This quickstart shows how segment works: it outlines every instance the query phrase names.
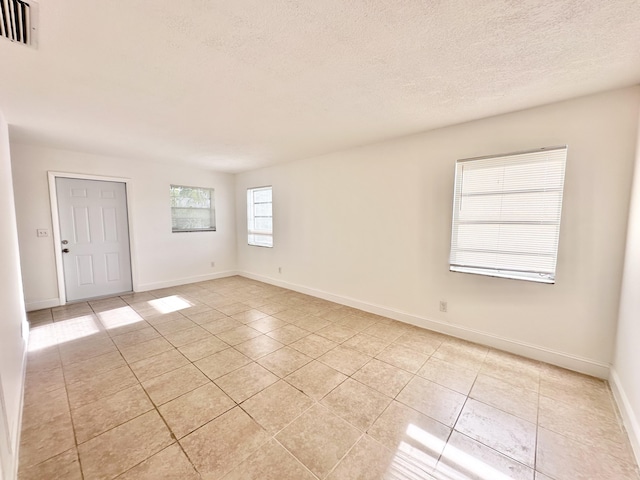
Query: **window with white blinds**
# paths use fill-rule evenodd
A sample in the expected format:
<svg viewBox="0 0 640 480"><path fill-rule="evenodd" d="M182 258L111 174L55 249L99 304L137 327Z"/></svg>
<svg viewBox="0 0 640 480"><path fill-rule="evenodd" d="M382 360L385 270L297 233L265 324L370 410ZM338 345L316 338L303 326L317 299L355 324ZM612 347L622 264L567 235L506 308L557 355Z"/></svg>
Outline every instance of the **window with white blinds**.
<svg viewBox="0 0 640 480"><path fill-rule="evenodd" d="M520 153L456 161L450 264L450 271L470 273L555 284L556 261L558 248L567 146L562 146Z"/></svg>
<svg viewBox="0 0 640 480"><path fill-rule="evenodd" d="M273 229L272 206L272 186L265 186L267 187L251 188L247 190L247 198L248 238L248 245L267 247L273 247Z"/></svg>
<svg viewBox="0 0 640 480"><path fill-rule="evenodd" d="M214 200L214 190L209 188L194 187L175 185L170 185L172 227L172 232L216 231Z"/></svg>

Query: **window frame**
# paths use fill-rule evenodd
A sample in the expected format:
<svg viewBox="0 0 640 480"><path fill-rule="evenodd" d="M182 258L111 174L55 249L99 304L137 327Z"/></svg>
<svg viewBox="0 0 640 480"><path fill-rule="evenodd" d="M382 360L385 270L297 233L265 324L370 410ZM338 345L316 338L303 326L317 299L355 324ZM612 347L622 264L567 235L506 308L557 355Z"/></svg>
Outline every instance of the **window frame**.
<svg viewBox="0 0 640 480"><path fill-rule="evenodd" d="M266 185L264 186L247 188L247 241L249 246L253 246L267 248L273 248L273 185ZM271 216L261 216L257 218L271 218L271 230L259 230L255 228L255 206L261 204L271 204ZM257 191L265 191L268 190L271 192L271 202L255 202L253 198L253 193ZM270 238L270 244L261 243L255 242L255 236L265 236Z"/></svg>
<svg viewBox="0 0 640 480"><path fill-rule="evenodd" d="M449 269L453 272L477 274L487 276L549 284L555 284L556 281L566 166L568 155L568 145L562 145L529 150L457 160L454 184ZM502 247L491 251L480 248L460 247L458 232L460 225L498 225L497 241L507 237ZM494 190L492 183L488 191L472 192L464 193L463 165L481 161L488 165L476 167L485 170L503 168L501 177L488 177L500 187ZM517 220L507 219L514 211L509 212L509 203L505 208L508 213L503 214L504 200L510 196L537 193L555 193L558 199L554 202L540 200L534 205L540 209L534 211L539 220L527 220L527 216L532 214L525 210ZM460 221L463 199L475 195L493 196L500 199L499 220L490 217L497 211L487 207L485 218ZM549 174L541 169L543 184L530 182L530 187L523 190L505 188L505 184L526 178L515 169L519 166L525 166L538 163L556 168L557 172ZM509 241L508 227L538 226L550 226L556 229L552 235L539 231L531 237L531 242L525 245L524 252L503 247L515 247L518 243L513 235ZM483 261L478 257L473 261L462 262L458 255L471 252L470 259L477 253L496 256L492 267L487 265L492 262ZM533 257L548 257L552 262L552 267L543 272L544 261L538 264L538 270L534 270L530 262ZM520 264L522 268L505 266L519 256L528 257ZM491 231L487 227L485 232L480 230L476 238L482 239L481 233L491 239ZM554 212L552 221L541 220L545 216L549 216L549 211ZM508 166L513 168L510 176L505 176ZM483 185L488 186L489 180L485 179ZM491 165L490 160L495 160L495 164ZM554 180L559 185L553 186ZM502 230L506 225L504 236ZM461 243L465 243L464 235ZM530 156L528 162L525 156ZM520 210L515 211L520 215Z"/></svg>
<svg viewBox="0 0 640 480"><path fill-rule="evenodd" d="M181 188L206 191L209 191L209 207L175 207L171 204L171 232L174 233L209 232L213 232L217 231L215 209L215 189L211 187L199 187L184 185L170 184L170 204L173 197L173 188ZM210 214L210 226L205 228L175 228L173 224L175 216L174 212L178 209L209 210Z"/></svg>

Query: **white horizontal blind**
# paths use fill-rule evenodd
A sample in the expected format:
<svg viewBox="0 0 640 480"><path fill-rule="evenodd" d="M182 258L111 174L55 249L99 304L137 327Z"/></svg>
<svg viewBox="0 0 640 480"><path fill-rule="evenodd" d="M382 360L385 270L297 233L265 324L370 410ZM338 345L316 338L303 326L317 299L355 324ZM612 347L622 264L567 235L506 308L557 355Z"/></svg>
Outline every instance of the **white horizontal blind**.
<svg viewBox="0 0 640 480"><path fill-rule="evenodd" d="M248 241L249 245L268 247L273 247L273 229L272 206L272 186L253 188L247 190L248 226Z"/></svg>
<svg viewBox="0 0 640 480"><path fill-rule="evenodd" d="M450 270L549 283L554 283L560 226L567 147L563 146L522 153L457 161L456 166L450 262Z"/></svg>
<svg viewBox="0 0 640 480"><path fill-rule="evenodd" d="M206 188L171 185L170 188L172 221L172 232L179 232L206 231L216 231L215 221L214 194L213 189Z"/></svg>

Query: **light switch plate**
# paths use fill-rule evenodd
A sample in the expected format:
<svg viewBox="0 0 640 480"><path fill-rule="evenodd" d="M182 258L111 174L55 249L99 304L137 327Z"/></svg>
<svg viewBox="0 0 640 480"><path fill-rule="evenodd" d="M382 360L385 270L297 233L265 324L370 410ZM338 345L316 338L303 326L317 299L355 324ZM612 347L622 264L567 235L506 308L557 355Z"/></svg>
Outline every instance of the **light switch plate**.
<svg viewBox="0 0 640 480"><path fill-rule="evenodd" d="M37 237L49 237L49 230L47 229L37 229Z"/></svg>

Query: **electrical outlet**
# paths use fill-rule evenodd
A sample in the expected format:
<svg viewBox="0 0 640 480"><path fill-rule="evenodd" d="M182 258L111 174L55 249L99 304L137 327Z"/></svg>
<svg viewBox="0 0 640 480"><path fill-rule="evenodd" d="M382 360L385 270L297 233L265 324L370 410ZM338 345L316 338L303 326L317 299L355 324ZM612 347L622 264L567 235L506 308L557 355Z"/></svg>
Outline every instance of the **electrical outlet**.
<svg viewBox="0 0 640 480"><path fill-rule="evenodd" d="M37 229L37 237L49 237L49 230L47 229Z"/></svg>
<svg viewBox="0 0 640 480"><path fill-rule="evenodd" d="M278 267L278 273L281 274L282 272L282 267Z"/></svg>
<svg viewBox="0 0 640 480"><path fill-rule="evenodd" d="M210 261L210 266L213 267L215 267L215 263L213 260L211 263Z"/></svg>
<svg viewBox="0 0 640 480"><path fill-rule="evenodd" d="M447 310L448 306L447 307L447 302L441 300L439 303L439 308L440 312L445 312L446 314Z"/></svg>

